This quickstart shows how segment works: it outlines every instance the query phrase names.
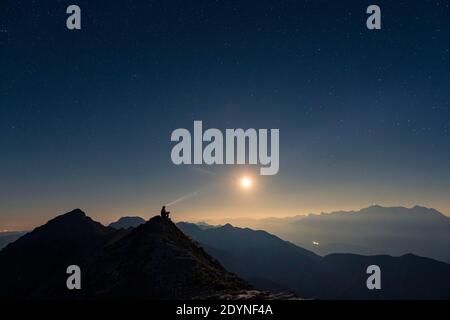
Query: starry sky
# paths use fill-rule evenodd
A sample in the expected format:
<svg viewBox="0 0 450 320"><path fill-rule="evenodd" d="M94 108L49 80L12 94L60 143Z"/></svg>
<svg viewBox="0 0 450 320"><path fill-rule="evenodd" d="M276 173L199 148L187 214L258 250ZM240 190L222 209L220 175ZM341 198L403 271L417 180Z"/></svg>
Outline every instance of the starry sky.
<svg viewBox="0 0 450 320"><path fill-rule="evenodd" d="M174 220L204 220L218 218L282 216L346 209L358 209L372 204L412 206L418 204L435 208L450 216L450 10L448 1L347 1L302 0L216 1L211 0L125 1L35 1L1 0L0 8L0 230L23 230L41 224L58 214L80 207L95 219L106 223L125 215L151 216L158 213L161 205L196 192L171 208ZM259 166L175 166L170 160L170 133L177 128L193 129L193 120L202 120L205 128L280 128L280 172L274 176L258 176ZM82 31L69 31L66 27L66 7L71 4L80 5L82 14ZM382 13L382 30L371 31L366 28L366 7L371 4L380 5ZM254 188L244 192L236 186L236 179L244 174L254 177Z"/></svg>

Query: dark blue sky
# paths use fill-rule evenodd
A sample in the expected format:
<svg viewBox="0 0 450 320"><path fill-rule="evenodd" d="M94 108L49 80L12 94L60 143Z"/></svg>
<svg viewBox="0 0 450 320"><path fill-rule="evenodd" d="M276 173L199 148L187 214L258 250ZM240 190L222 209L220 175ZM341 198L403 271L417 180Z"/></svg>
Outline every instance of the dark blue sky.
<svg viewBox="0 0 450 320"><path fill-rule="evenodd" d="M80 207L99 220L106 221L125 214L151 215L161 205L193 191L208 189L173 209L188 219L205 219L217 217L280 215L358 208L375 203L390 205L426 205L450 214L450 55L450 10L448 1L83 1L33 1L1 0L0 8L0 229L27 228L74 207ZM195 168L174 166L170 159L170 133L177 128L184 127L192 130L193 120L203 120L205 127L226 128L280 128L280 172L274 177L255 177L257 188L245 196L227 182L230 177L256 171L248 167L209 167L207 173ZM65 8L70 4L78 4L82 11L82 31L67 31ZM369 31L366 27L366 7L377 3L382 9L382 31Z"/></svg>

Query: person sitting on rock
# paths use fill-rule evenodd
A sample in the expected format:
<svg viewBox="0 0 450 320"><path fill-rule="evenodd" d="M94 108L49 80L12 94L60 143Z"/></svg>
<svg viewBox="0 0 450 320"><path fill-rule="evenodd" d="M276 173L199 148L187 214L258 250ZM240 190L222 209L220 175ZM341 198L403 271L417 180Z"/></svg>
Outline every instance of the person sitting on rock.
<svg viewBox="0 0 450 320"><path fill-rule="evenodd" d="M161 210L161 216L164 218L169 218L169 216L170 212L168 210L167 212L164 205Z"/></svg>

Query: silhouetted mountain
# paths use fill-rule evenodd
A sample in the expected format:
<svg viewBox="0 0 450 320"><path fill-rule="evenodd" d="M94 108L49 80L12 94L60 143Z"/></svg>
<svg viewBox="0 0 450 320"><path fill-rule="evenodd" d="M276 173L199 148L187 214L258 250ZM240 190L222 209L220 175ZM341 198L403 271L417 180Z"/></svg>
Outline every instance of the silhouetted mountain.
<svg viewBox="0 0 450 320"><path fill-rule="evenodd" d="M209 253L217 258L229 270L236 273L259 288L267 290L284 291L289 288L303 298L317 297L326 289L332 280L321 262L322 258L312 252L294 245L264 231L255 231L247 228L243 229L234 227L229 224L222 227L203 229L194 224L182 222L176 224L186 233L199 242Z"/></svg>
<svg viewBox="0 0 450 320"><path fill-rule="evenodd" d="M323 255L334 253L352 253L369 255L380 254L400 255L411 253L443 261L450 262L450 219L434 209L430 209L418 206L412 208L372 206L358 211L343 211L317 215L299 216L294 218L278 219L265 219L253 222L253 228L262 229L277 235L298 245Z"/></svg>
<svg viewBox="0 0 450 320"><path fill-rule="evenodd" d="M108 226L117 229L121 229L121 228L125 229L134 228L146 222L143 218L137 216L131 217L126 216L128 217L122 217L118 220L117 221L110 224Z"/></svg>
<svg viewBox="0 0 450 320"><path fill-rule="evenodd" d="M106 227L86 216L83 211L77 209L53 219L46 224L37 228L21 237L16 241L8 244L0 253L0 297L30 297L41 296L41 292L46 292L54 277L64 278L67 265L76 264L94 253L117 233L114 229ZM65 280L61 284L65 286Z"/></svg>
<svg viewBox="0 0 450 320"><path fill-rule="evenodd" d="M194 224L186 223L178 223L179 227L193 238L200 242L210 254L214 256L227 268L262 289L280 291L292 290L301 297L308 298L337 299L435 299L450 298L450 265L437 261L412 255L406 255L401 257L381 256L362 256L346 254L334 254L323 258L263 231L257 231L232 227L231 225L203 230ZM366 286L367 275L366 270L368 266L373 264L380 265L382 272L382 290L368 290Z"/></svg>
<svg viewBox="0 0 450 320"><path fill-rule="evenodd" d="M326 297L342 299L450 299L450 265L446 263L427 258L419 257L411 254L395 257L383 255L375 256L365 256L350 254L333 254L325 257L324 262L334 273L338 285ZM381 290L368 290L366 286L366 282L368 275L364 272L369 265L376 265L380 267L381 271Z"/></svg>
<svg viewBox="0 0 450 320"><path fill-rule="evenodd" d="M22 236L28 232L24 231L9 231L7 232L0 232L0 250L7 246L10 243L15 241Z"/></svg>
<svg viewBox="0 0 450 320"><path fill-rule="evenodd" d="M70 299L115 298L166 299L185 299L228 295L235 296L246 292L252 288L249 284L224 269L219 263L185 235L169 220L157 216L136 228L128 230L106 227L92 220L78 209L63 215L59 216L7 246L0 254L0 298L47 298ZM74 264L80 266L82 271L82 290L67 290L66 285L66 267Z"/></svg>
<svg viewBox="0 0 450 320"><path fill-rule="evenodd" d="M89 294L99 297L147 298L152 299L187 299L218 294L236 293L250 287L247 283L225 270L218 261L210 256L199 246L193 242L168 219L157 216L134 229L120 240L107 246L93 259L86 264L86 276L87 282L85 287Z"/></svg>

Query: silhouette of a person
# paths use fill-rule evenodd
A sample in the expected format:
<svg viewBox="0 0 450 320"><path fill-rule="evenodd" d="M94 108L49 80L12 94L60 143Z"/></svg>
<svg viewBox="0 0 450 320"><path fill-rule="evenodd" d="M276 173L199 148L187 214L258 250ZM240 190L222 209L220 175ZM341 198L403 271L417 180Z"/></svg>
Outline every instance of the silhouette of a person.
<svg viewBox="0 0 450 320"><path fill-rule="evenodd" d="M170 212L168 210L167 212L164 205L161 210L161 216L164 218L169 218L169 216Z"/></svg>

